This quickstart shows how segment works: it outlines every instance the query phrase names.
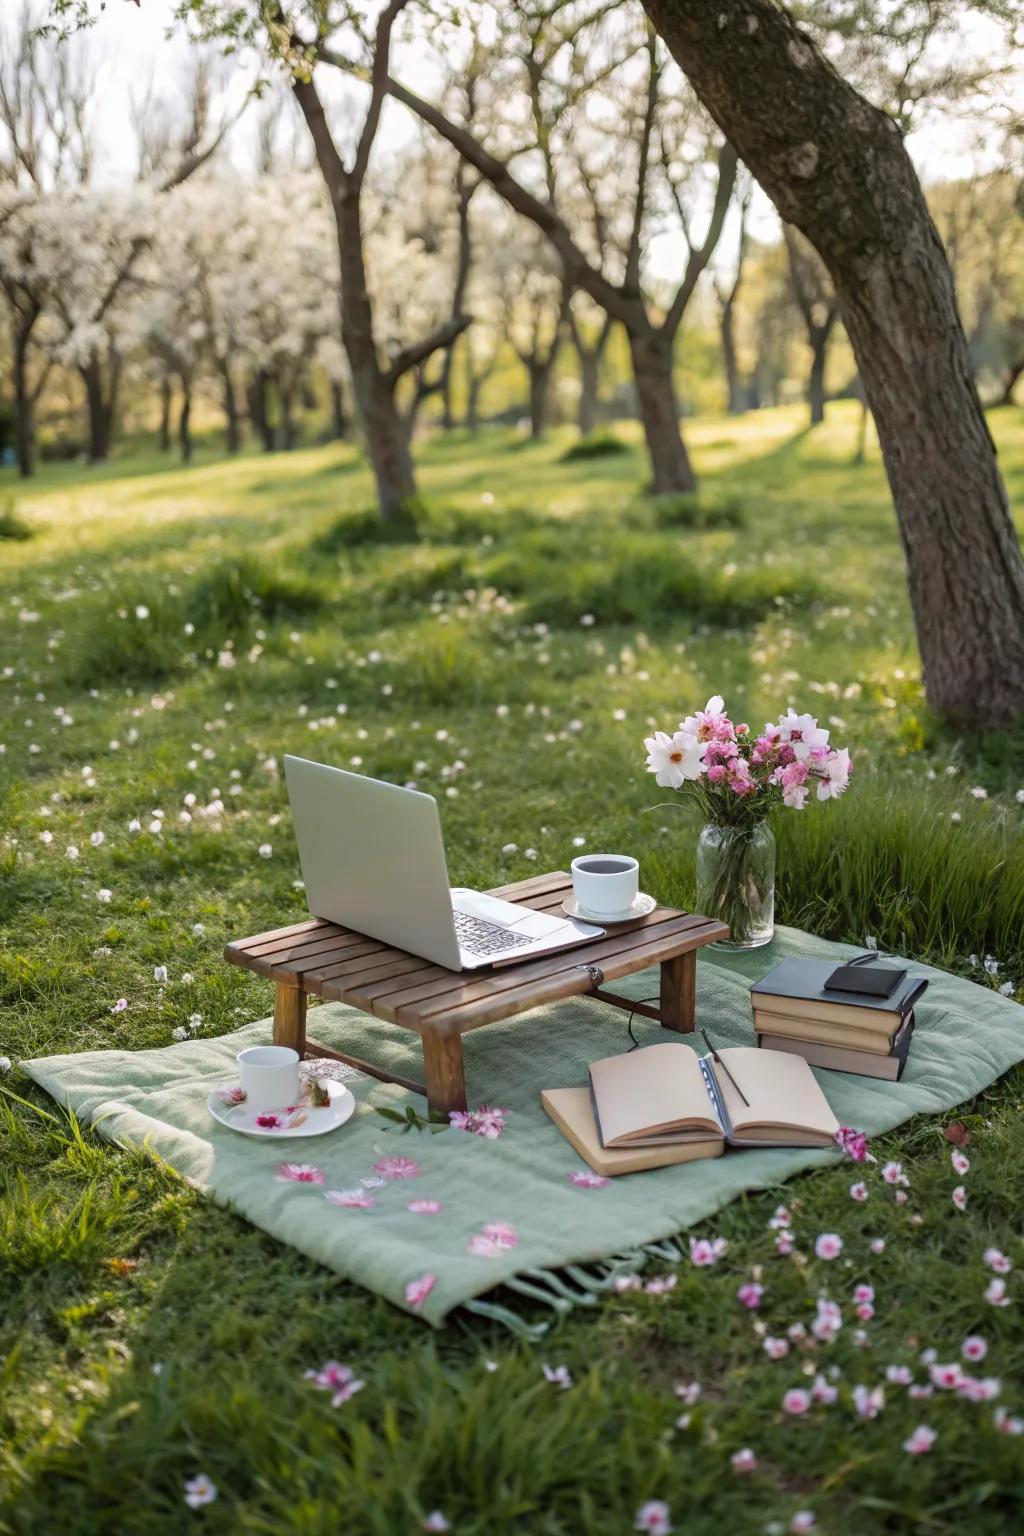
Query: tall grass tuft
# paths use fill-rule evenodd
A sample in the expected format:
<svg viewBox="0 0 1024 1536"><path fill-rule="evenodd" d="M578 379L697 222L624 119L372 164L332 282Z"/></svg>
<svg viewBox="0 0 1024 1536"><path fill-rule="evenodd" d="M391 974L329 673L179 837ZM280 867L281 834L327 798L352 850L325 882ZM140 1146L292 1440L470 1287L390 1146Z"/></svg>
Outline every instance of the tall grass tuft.
<svg viewBox="0 0 1024 1536"><path fill-rule="evenodd" d="M17 514L13 496L7 496L0 505L0 540L17 541L26 541L32 537L32 528Z"/></svg>

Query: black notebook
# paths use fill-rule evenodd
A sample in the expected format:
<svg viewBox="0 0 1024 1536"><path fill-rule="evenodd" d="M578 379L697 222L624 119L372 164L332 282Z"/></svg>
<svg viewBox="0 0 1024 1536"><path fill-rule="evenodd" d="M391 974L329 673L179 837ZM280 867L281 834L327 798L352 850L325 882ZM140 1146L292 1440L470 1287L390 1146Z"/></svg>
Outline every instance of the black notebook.
<svg viewBox="0 0 1024 1536"><path fill-rule="evenodd" d="M905 975L888 996L867 992L829 990L826 985L837 970L836 960L787 957L751 989L752 1005L761 1012L847 1023L862 1029L881 1029L892 1036L926 988L927 980ZM874 970L885 969L880 963Z"/></svg>

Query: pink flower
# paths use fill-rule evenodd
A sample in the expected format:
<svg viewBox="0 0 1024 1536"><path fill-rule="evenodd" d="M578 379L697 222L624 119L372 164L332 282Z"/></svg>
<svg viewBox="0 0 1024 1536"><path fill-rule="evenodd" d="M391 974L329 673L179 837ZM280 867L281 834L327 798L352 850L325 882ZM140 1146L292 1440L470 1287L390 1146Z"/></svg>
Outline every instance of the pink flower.
<svg viewBox="0 0 1024 1536"><path fill-rule="evenodd" d="M843 1324L840 1306L826 1297L819 1297L817 1304L817 1315L810 1329L819 1342L832 1343Z"/></svg>
<svg viewBox="0 0 1024 1536"><path fill-rule="evenodd" d="M930 1379L935 1386L944 1389L953 1390L960 1386L963 1376L960 1365L955 1362L945 1364L932 1364L929 1368Z"/></svg>
<svg viewBox="0 0 1024 1536"><path fill-rule="evenodd" d="M961 1352L964 1358L973 1364L979 1362L987 1355L988 1345L984 1338L978 1335L969 1335L964 1340L961 1347Z"/></svg>
<svg viewBox="0 0 1024 1536"><path fill-rule="evenodd" d="M739 1287L737 1294L738 1299L744 1307L753 1310L759 1307L764 1291L764 1286L754 1282L747 1282Z"/></svg>
<svg viewBox="0 0 1024 1536"><path fill-rule="evenodd" d="M970 1159L961 1151L955 1148L951 1153L951 1163L954 1170L958 1175L963 1176L967 1173L970 1167Z"/></svg>
<svg viewBox="0 0 1024 1536"><path fill-rule="evenodd" d="M732 738L734 733L731 722L725 711L723 696L714 695L708 700L704 710L698 711L681 722L680 729L685 734L696 736L698 741L726 741Z"/></svg>
<svg viewBox="0 0 1024 1536"><path fill-rule="evenodd" d="M285 1162L280 1164L275 1176L278 1181L304 1183L318 1185L324 1182L324 1171L315 1165Z"/></svg>
<svg viewBox="0 0 1024 1536"><path fill-rule="evenodd" d="M686 1383L678 1383L674 1389L675 1396L687 1406L693 1406L700 1398L702 1389L700 1383L696 1381Z"/></svg>
<svg viewBox="0 0 1024 1536"><path fill-rule="evenodd" d="M648 1500L637 1511L634 1524L634 1530L652 1536L668 1536L672 1529L670 1508L663 1500Z"/></svg>
<svg viewBox="0 0 1024 1536"><path fill-rule="evenodd" d="M126 1010L128 1006L127 998L121 997L111 1006L109 1011L113 1014L119 1013Z"/></svg>
<svg viewBox="0 0 1024 1536"><path fill-rule="evenodd" d="M476 1256L493 1258L498 1256L503 1252L516 1246L518 1242L518 1236L515 1228L507 1223L498 1222L485 1225L481 1233L473 1234L467 1246L467 1251Z"/></svg>
<svg viewBox="0 0 1024 1536"><path fill-rule="evenodd" d="M284 1122L277 1114L268 1111L257 1114L255 1118L255 1124L259 1127L265 1129L279 1129L283 1127Z"/></svg>
<svg viewBox="0 0 1024 1536"><path fill-rule="evenodd" d="M746 1447L736 1451L730 1458L731 1464L734 1470L739 1473L749 1473L755 1471L758 1464L756 1455L751 1448Z"/></svg>
<svg viewBox="0 0 1024 1536"><path fill-rule="evenodd" d="M919 1384L910 1384L908 1388L908 1397L916 1400L920 1399L931 1398L934 1394L934 1387L930 1384Z"/></svg>
<svg viewBox="0 0 1024 1536"><path fill-rule="evenodd" d="M871 1302L859 1303L855 1308L855 1314L859 1321L864 1322L870 1321L875 1315L875 1308Z"/></svg>
<svg viewBox="0 0 1024 1536"><path fill-rule="evenodd" d="M838 1257L843 1250L843 1240L837 1233L824 1233L819 1235L815 1242L815 1255L821 1259L829 1261Z"/></svg>
<svg viewBox="0 0 1024 1536"><path fill-rule="evenodd" d="M779 1205L776 1209L771 1219L769 1220L768 1225L771 1230L777 1230L791 1227L792 1217L787 1207Z"/></svg>
<svg viewBox="0 0 1024 1536"><path fill-rule="evenodd" d="M869 1246L872 1253L876 1255L880 1255L885 1251L886 1243L886 1239L879 1237L870 1240Z"/></svg>
<svg viewBox="0 0 1024 1536"><path fill-rule="evenodd" d="M811 1396L814 1402L826 1406L834 1404L838 1396L838 1389L827 1381L825 1377L820 1373L815 1376L811 1389Z"/></svg>
<svg viewBox="0 0 1024 1536"><path fill-rule="evenodd" d="M914 1430L909 1438L903 1442L903 1448L909 1455L921 1455L930 1452L937 1438L937 1431L926 1425L919 1425Z"/></svg>
<svg viewBox="0 0 1024 1536"><path fill-rule="evenodd" d="M450 1523L439 1509L428 1514L425 1518L422 1525L423 1531L433 1533L443 1533L451 1530Z"/></svg>
<svg viewBox="0 0 1024 1536"><path fill-rule="evenodd" d="M431 1199L418 1199L408 1203L407 1208L413 1214L436 1214L442 1210L442 1202Z"/></svg>
<svg viewBox="0 0 1024 1536"><path fill-rule="evenodd" d="M704 1267L712 1265L726 1253L728 1245L726 1240L719 1238L712 1240L691 1238L689 1244L690 1260L696 1267Z"/></svg>
<svg viewBox="0 0 1024 1536"><path fill-rule="evenodd" d="M807 1329L803 1323L798 1321L790 1325L787 1329L787 1335L789 1339L795 1342L802 1342L807 1336Z"/></svg>
<svg viewBox="0 0 1024 1536"><path fill-rule="evenodd" d="M904 1174L902 1164L897 1161L888 1161L882 1169L882 1177L885 1182L891 1185L906 1185L910 1182Z"/></svg>
<svg viewBox="0 0 1024 1536"><path fill-rule="evenodd" d="M708 767L706 776L709 782L715 784L723 782L727 777L727 770L723 763L715 763Z"/></svg>
<svg viewBox="0 0 1024 1536"><path fill-rule="evenodd" d="M901 1206L906 1204L909 1198L907 1192L903 1189L897 1189L894 1195L894 1199L896 1204Z"/></svg>
<svg viewBox="0 0 1024 1536"><path fill-rule="evenodd" d="M510 1112L506 1109L482 1104L473 1114L471 1128L473 1133L489 1139L497 1139L505 1128L505 1118Z"/></svg>
<svg viewBox="0 0 1024 1536"><path fill-rule="evenodd" d="M412 1159L399 1155L391 1155L378 1160L373 1166L376 1173L386 1180L401 1180L419 1177L422 1172L421 1166Z"/></svg>
<svg viewBox="0 0 1024 1536"><path fill-rule="evenodd" d="M1006 1294L1006 1281L1000 1278L994 1278L989 1284L984 1293L985 1300L994 1306L1003 1307L1010 1305L1012 1300Z"/></svg>
<svg viewBox="0 0 1024 1536"><path fill-rule="evenodd" d="M467 1131L471 1129L472 1112L468 1110L454 1110L449 1112L449 1122L451 1127L462 1130Z"/></svg>
<svg viewBox="0 0 1024 1536"><path fill-rule="evenodd" d="M795 1239L792 1233L788 1231L781 1231L776 1234L775 1244L777 1256L784 1257L788 1256L794 1251L795 1245Z"/></svg>
<svg viewBox="0 0 1024 1536"><path fill-rule="evenodd" d="M850 1197L855 1201L859 1203L863 1203L867 1201L869 1197L869 1192L866 1184L861 1180L850 1185L849 1190Z"/></svg>
<svg viewBox="0 0 1024 1536"><path fill-rule="evenodd" d="M895 1385L908 1386L912 1383L912 1371L907 1365L889 1365L886 1369L885 1374L886 1380Z"/></svg>
<svg viewBox="0 0 1024 1536"><path fill-rule="evenodd" d="M658 1296L665 1294L673 1290L677 1283L677 1277L674 1273L666 1276L652 1278L643 1285L643 1290L646 1294Z"/></svg>
<svg viewBox="0 0 1024 1536"><path fill-rule="evenodd" d="M1017 1436L1024 1434L1024 1419L1010 1416L1002 1406L994 1410L993 1423L996 1429L1002 1433Z"/></svg>
<svg viewBox="0 0 1024 1536"><path fill-rule="evenodd" d="M804 1536L815 1528L816 1518L813 1512L808 1510L796 1511L791 1520L789 1529L793 1536Z"/></svg>
<svg viewBox="0 0 1024 1536"><path fill-rule="evenodd" d="M952 1192L951 1198L955 1208L961 1211L965 1210L967 1205L967 1193L964 1185L957 1185Z"/></svg>
<svg viewBox="0 0 1024 1536"><path fill-rule="evenodd" d="M801 1388L792 1388L785 1393L782 1399L782 1408L787 1414L795 1416L801 1415L809 1410L812 1400L809 1392Z"/></svg>
<svg viewBox="0 0 1024 1536"><path fill-rule="evenodd" d="M221 1103L230 1106L236 1106L245 1102L247 1097L246 1092L238 1085L218 1090L217 1096Z"/></svg>
<svg viewBox="0 0 1024 1536"><path fill-rule="evenodd" d="M959 1397L977 1403L990 1401L999 1396L1001 1392L1001 1381L996 1378L986 1378L980 1379L965 1375L961 1380L956 1390Z"/></svg>
<svg viewBox="0 0 1024 1536"><path fill-rule="evenodd" d="M605 1188L610 1184L610 1179L589 1170L575 1170L568 1173L567 1177L570 1182L577 1187L589 1190Z"/></svg>
<svg viewBox="0 0 1024 1536"><path fill-rule="evenodd" d="M855 1286L853 1293L853 1299L855 1303L869 1303L874 1301L875 1297L875 1293L874 1289L871 1285L864 1283L860 1283Z"/></svg>
<svg viewBox="0 0 1024 1536"><path fill-rule="evenodd" d="M184 1500L191 1509L196 1510L215 1501L218 1496L218 1489L205 1474L200 1474L184 1482Z"/></svg>
<svg viewBox="0 0 1024 1536"><path fill-rule="evenodd" d="M635 1273L628 1273L614 1277L612 1288L615 1294L623 1294L641 1289L641 1277Z"/></svg>
<svg viewBox="0 0 1024 1536"><path fill-rule="evenodd" d="M766 1336L762 1342L762 1348L771 1360L775 1361L783 1358L790 1352L790 1345L788 1339L780 1337Z"/></svg>
<svg viewBox="0 0 1024 1536"><path fill-rule="evenodd" d="M542 1366L542 1371L546 1381L560 1390L569 1390L573 1384L573 1380L567 1366L563 1364L553 1367L545 1362Z"/></svg>
<svg viewBox="0 0 1024 1536"><path fill-rule="evenodd" d="M835 1136L836 1143L854 1162L862 1162L869 1159L868 1144L868 1139L865 1132L846 1126L841 1126Z"/></svg>
<svg viewBox="0 0 1024 1536"><path fill-rule="evenodd" d="M427 1273L406 1283L404 1291L406 1303L417 1311L421 1308L424 1302L437 1283L437 1277L433 1274Z"/></svg>
<svg viewBox="0 0 1024 1536"><path fill-rule="evenodd" d="M1012 1261L1008 1258L997 1248L989 1247L983 1253L983 1262L996 1273L1002 1275L1009 1273L1013 1267Z"/></svg>
<svg viewBox="0 0 1024 1536"><path fill-rule="evenodd" d="M329 1190L325 1192L324 1198L331 1204L339 1207L369 1209L375 1205L375 1197L362 1188L358 1187L353 1189L343 1190Z"/></svg>
<svg viewBox="0 0 1024 1536"><path fill-rule="evenodd" d="M876 1418L884 1405L884 1389L880 1386L870 1389L861 1384L854 1387L852 1395L855 1409L859 1417L863 1419L872 1419Z"/></svg>
<svg viewBox="0 0 1024 1536"><path fill-rule="evenodd" d="M365 1383L356 1377L351 1368L336 1361L328 1361L319 1371L307 1370L304 1374L304 1378L313 1382L318 1388L332 1393L331 1406L336 1407L340 1406L362 1389Z"/></svg>

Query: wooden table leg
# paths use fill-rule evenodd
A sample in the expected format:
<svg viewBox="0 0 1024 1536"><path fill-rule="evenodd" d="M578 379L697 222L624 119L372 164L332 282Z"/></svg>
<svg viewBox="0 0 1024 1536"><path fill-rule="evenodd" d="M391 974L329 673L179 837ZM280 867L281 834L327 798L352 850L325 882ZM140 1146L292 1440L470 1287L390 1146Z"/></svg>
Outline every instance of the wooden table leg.
<svg viewBox="0 0 1024 1536"><path fill-rule="evenodd" d="M303 990L283 982L276 982L276 989L273 1044L290 1047L298 1052L300 1059L304 1056L306 1043L306 995Z"/></svg>
<svg viewBox="0 0 1024 1536"><path fill-rule="evenodd" d="M464 1110L468 1107L463 1061L462 1037L456 1033L441 1035L423 1033L422 1037L428 1109L446 1114L452 1110Z"/></svg>
<svg viewBox="0 0 1024 1536"><path fill-rule="evenodd" d="M694 1032L695 1024L696 950L687 953L662 962L660 969L660 1012L663 1027L686 1033Z"/></svg>

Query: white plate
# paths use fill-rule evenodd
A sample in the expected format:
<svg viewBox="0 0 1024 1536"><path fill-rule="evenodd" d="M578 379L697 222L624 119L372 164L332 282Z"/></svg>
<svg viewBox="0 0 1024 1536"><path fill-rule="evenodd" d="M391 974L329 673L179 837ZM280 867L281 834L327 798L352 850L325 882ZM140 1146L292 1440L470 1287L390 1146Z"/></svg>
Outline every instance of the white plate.
<svg viewBox="0 0 1024 1536"><path fill-rule="evenodd" d="M644 917L654 910L657 905L656 899L644 893L639 893L629 908L624 911L613 913L592 913L581 906L573 893L563 900L562 909L568 916L599 924L629 921Z"/></svg>
<svg viewBox="0 0 1024 1536"><path fill-rule="evenodd" d="M328 1080L323 1083L330 1095L330 1104L319 1108L306 1105L259 1112L248 1109L244 1103L233 1105L224 1096L239 1088L238 1079L233 1079L221 1084L211 1092L207 1101L210 1112L217 1121L228 1128L249 1136L274 1138L280 1140L319 1136L340 1127L351 1117L355 1108L355 1097L344 1084ZM258 1118L273 1117L278 1123L257 1124Z"/></svg>

